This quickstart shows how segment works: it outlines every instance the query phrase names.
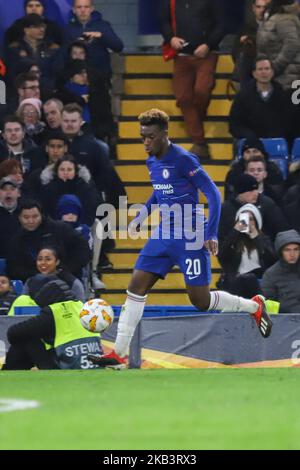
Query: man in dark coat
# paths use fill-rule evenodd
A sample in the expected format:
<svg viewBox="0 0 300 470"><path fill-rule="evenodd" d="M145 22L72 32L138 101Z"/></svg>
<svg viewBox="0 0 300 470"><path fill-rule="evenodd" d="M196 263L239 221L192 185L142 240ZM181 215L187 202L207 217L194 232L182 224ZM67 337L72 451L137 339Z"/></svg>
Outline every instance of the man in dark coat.
<svg viewBox="0 0 300 470"><path fill-rule="evenodd" d="M20 204L19 215L21 226L12 239L10 245L9 255L7 261L8 272L11 278L25 281L30 277L37 273L36 262L36 257L40 249L44 246L53 246L58 252L63 263L71 272L76 277L80 278L82 269L87 265L90 259L90 249L87 241L70 226L64 222L56 221L43 217L40 203L31 199Z"/></svg>
<svg viewBox="0 0 300 470"><path fill-rule="evenodd" d="M287 94L278 83L272 81L274 73L271 61L266 56L260 56L255 61L253 69L253 74L254 80L249 82L235 97L231 109L229 119L229 125L230 133L236 138L261 137L265 138L284 137L287 135L289 120L289 98Z"/></svg>

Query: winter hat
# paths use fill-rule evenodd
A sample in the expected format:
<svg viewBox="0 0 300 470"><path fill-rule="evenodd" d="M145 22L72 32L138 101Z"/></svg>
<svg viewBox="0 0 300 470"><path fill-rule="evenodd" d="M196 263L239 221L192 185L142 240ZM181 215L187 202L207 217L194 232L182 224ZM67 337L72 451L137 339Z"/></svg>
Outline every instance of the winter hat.
<svg viewBox="0 0 300 470"><path fill-rule="evenodd" d="M43 0L34 0L37 1L43 6L44 10L45 8L45 1ZM26 10L27 4L31 1L33 0L24 0L24 10Z"/></svg>
<svg viewBox="0 0 300 470"><path fill-rule="evenodd" d="M8 184L14 187L14 188L18 188L18 185L12 178L8 177L3 177L0 181L0 189L4 188L2 187Z"/></svg>
<svg viewBox="0 0 300 470"><path fill-rule="evenodd" d="M237 195L240 194L257 189L258 189L258 184L256 180L253 176L247 174L243 174L239 176L239 178L235 181L234 186L234 188Z"/></svg>
<svg viewBox="0 0 300 470"><path fill-rule="evenodd" d="M299 234L296 230L293 229L289 230L277 233L275 240L275 249L279 255L283 247L291 243L298 244L300 245L300 236Z"/></svg>
<svg viewBox="0 0 300 470"><path fill-rule="evenodd" d="M51 281L58 279L58 277L54 274L48 275L40 274L36 274L36 275L27 280L28 289L28 293L30 297L34 299L35 296L37 292L39 292L41 288L42 288Z"/></svg>
<svg viewBox="0 0 300 470"><path fill-rule="evenodd" d="M25 15L23 19L22 20L22 24L23 28L27 28L33 26L38 27L42 25L45 25L45 20L40 16L36 14L32 13L32 14Z"/></svg>
<svg viewBox="0 0 300 470"><path fill-rule="evenodd" d="M61 219L63 215L72 213L77 215L79 220L81 216L82 212L82 205L78 197L72 194L64 194L59 200L57 206L57 214L59 219Z"/></svg>
<svg viewBox="0 0 300 470"><path fill-rule="evenodd" d="M266 155L266 151L264 145L260 139L255 136L251 136L253 137L246 138L243 145L242 149L242 153L244 153L245 150L252 148L254 148L260 151L265 155Z"/></svg>
<svg viewBox="0 0 300 470"><path fill-rule="evenodd" d="M22 100L17 110L17 114L20 114L24 106L29 104L33 106L36 110L38 113L39 118L41 118L41 110L42 104L41 100L40 100L36 98L27 98L23 100Z"/></svg>
<svg viewBox="0 0 300 470"><path fill-rule="evenodd" d="M86 71L87 69L87 65L85 61L79 59L75 59L70 62L66 71L67 76L69 79L73 77L74 75L79 74L83 71Z"/></svg>
<svg viewBox="0 0 300 470"><path fill-rule="evenodd" d="M64 301L73 300L74 297L67 283L63 281L56 275L49 275L37 274L28 280L28 292L30 297L35 301L38 306L42 307L42 308L51 304Z"/></svg>
<svg viewBox="0 0 300 470"><path fill-rule="evenodd" d="M262 228L262 216L260 211L255 205L248 203L240 207L240 208L237 212L235 218L236 222L239 218L240 214L246 211L248 211L252 213L256 220L258 227L259 230L263 229Z"/></svg>

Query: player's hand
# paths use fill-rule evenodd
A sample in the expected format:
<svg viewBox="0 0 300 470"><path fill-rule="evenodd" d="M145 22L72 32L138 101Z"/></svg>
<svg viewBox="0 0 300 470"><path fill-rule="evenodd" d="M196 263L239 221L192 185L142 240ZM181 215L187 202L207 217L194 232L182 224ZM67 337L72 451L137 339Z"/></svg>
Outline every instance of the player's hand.
<svg viewBox="0 0 300 470"><path fill-rule="evenodd" d="M196 56L198 58L206 58L210 50L208 45L207 44L203 44L199 46L198 47L194 52L194 56Z"/></svg>
<svg viewBox="0 0 300 470"><path fill-rule="evenodd" d="M180 38L175 36L171 39L170 43L171 47L177 50L181 50L186 42L183 38Z"/></svg>
<svg viewBox="0 0 300 470"><path fill-rule="evenodd" d="M216 240L207 240L204 242L204 246L206 247L210 254L213 254L211 255L216 256L218 253L218 241Z"/></svg>

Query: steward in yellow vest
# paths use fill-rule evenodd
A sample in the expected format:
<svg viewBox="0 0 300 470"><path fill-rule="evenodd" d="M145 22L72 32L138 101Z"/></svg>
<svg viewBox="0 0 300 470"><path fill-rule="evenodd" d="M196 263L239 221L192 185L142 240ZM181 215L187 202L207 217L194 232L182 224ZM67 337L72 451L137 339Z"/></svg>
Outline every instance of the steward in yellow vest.
<svg viewBox="0 0 300 470"><path fill-rule="evenodd" d="M6 362L2 369L7 370L22 370L31 369L34 365L40 369L85 369L95 367L87 358L88 353L98 354L102 353L99 334L92 333L83 328L80 322L79 313L82 307L82 302L77 300L67 284L54 275L48 276L39 274L31 279L29 285L29 297L42 309L40 314L10 327L7 333L8 340L11 344L6 357Z"/></svg>

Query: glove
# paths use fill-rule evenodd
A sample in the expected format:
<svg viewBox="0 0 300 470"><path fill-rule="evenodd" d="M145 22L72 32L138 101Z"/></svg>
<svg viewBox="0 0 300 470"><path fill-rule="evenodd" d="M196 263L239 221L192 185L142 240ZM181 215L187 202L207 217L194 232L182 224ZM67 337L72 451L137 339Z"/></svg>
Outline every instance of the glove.
<svg viewBox="0 0 300 470"><path fill-rule="evenodd" d="M61 280L53 280L44 285L41 289L34 293L32 297L35 302L42 308L51 304L66 301L72 300L76 300L76 299L73 293L65 282Z"/></svg>

